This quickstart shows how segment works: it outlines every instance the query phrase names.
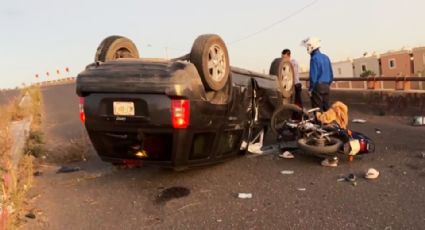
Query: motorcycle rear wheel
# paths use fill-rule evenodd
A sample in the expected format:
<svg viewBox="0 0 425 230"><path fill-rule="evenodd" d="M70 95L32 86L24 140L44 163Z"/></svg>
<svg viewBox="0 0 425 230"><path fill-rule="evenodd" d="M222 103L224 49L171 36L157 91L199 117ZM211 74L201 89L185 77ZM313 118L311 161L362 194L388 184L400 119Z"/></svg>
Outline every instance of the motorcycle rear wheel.
<svg viewBox="0 0 425 230"><path fill-rule="evenodd" d="M328 141L323 145L317 145L317 142L312 138L302 138L298 140L298 147L304 152L316 155L330 155L332 156L337 154L343 144L343 142L339 139L334 137L330 137Z"/></svg>

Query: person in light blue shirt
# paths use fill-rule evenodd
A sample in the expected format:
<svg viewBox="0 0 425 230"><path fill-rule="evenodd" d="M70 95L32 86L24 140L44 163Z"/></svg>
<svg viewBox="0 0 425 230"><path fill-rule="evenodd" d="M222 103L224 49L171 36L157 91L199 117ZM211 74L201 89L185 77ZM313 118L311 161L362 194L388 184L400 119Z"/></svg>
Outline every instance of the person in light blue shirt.
<svg viewBox="0 0 425 230"><path fill-rule="evenodd" d="M281 54L282 59L286 62L290 62L292 64L294 73L294 86L295 92L294 103L300 107L303 107L302 102L301 91L302 93L302 86L300 81L299 70L299 65L297 61L291 57L291 50L287 49L284 49Z"/></svg>
<svg viewBox="0 0 425 230"><path fill-rule="evenodd" d="M326 111L330 108L329 102L330 86L333 80L333 74L331 62L328 56L320 52L320 40L314 37L305 39L302 43L307 49L307 51L311 56L310 62L309 93L311 100L312 107L314 108L319 107L322 111Z"/></svg>

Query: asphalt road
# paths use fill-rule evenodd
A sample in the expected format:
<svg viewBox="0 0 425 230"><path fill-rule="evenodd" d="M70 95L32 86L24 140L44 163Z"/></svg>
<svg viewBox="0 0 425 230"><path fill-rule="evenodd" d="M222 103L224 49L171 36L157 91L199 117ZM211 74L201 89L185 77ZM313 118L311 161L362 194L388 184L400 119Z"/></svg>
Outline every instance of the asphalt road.
<svg viewBox="0 0 425 230"><path fill-rule="evenodd" d="M376 141L377 153L366 155L352 163L342 162L338 168L321 168L319 159L298 153L293 160L280 159L275 155L266 155L257 157L245 156L217 165L178 173L153 167L134 169L117 170L108 164L101 162L85 138L78 116L77 100L72 84L43 89L45 111L44 122L49 156L39 169L43 174L35 178L35 185L30 194L30 207L36 215L36 219L27 221L23 228L28 229L227 229L422 229L425 224L425 159L420 157L425 150L424 145L425 135L424 128L409 127L407 118L397 117L380 117L352 111L351 118L367 118L367 124L351 124L351 128L365 133ZM85 161L68 164L81 167L82 171L66 174L55 174L61 164L60 157L69 153L69 147L82 151L74 146L81 142L88 150ZM172 187L183 187L190 190L190 194L180 193L183 197L176 199L157 199L163 190ZM370 166L382 173L376 181L368 181L361 177ZM359 176L356 187L348 182L337 182L338 177L353 173ZM253 193L252 199L240 199L236 197L239 192ZM281 170L294 170L294 175L281 175ZM382 130L381 134L375 134L375 128Z"/></svg>

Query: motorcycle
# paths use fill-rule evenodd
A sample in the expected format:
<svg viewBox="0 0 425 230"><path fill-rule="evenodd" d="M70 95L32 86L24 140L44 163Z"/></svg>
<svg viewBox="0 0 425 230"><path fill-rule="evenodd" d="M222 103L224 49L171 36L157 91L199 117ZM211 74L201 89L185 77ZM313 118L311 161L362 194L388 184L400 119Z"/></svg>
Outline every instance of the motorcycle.
<svg viewBox="0 0 425 230"><path fill-rule="evenodd" d="M298 148L305 152L324 158L337 156L338 154L342 154L348 156L350 160L355 155L374 152L375 148L374 142L369 138L361 133L346 129L342 129L337 123L323 124L315 119L315 113L321 110L319 108L315 108L308 110L303 109L296 105L292 104L285 104L274 111L271 120L271 130L277 135L278 139L283 141L296 140Z"/></svg>

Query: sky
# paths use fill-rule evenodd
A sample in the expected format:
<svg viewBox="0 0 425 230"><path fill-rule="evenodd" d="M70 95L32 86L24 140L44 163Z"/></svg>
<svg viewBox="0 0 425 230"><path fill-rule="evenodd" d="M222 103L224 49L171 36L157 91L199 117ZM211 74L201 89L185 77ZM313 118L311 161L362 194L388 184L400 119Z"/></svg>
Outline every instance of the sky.
<svg viewBox="0 0 425 230"><path fill-rule="evenodd" d="M93 61L96 48L102 39L110 35L123 35L133 40L137 46L142 57L172 58L189 53L193 42L197 36L207 33L219 34L228 46L231 65L266 73L273 59L279 56L282 49L291 48L294 58L308 68L309 56L300 43L305 37L316 36L322 40L322 51L330 57L333 62L362 56L364 52L382 52L425 45L425 33L423 29L423 12L425 0L299 0L295 1L279 0L246 1L238 0L182 0L178 1L166 0L74 0L70 1L58 0L0 0L0 53L0 88L11 88L24 83L32 83L36 81L35 74L41 75L38 81L76 75L88 64ZM63 74L65 67L69 67L71 73ZM61 76L56 76L56 69L61 70ZM264 30L252 37L248 35ZM46 77L46 71L50 72L50 77ZM311 5L300 11L304 6Z"/></svg>

